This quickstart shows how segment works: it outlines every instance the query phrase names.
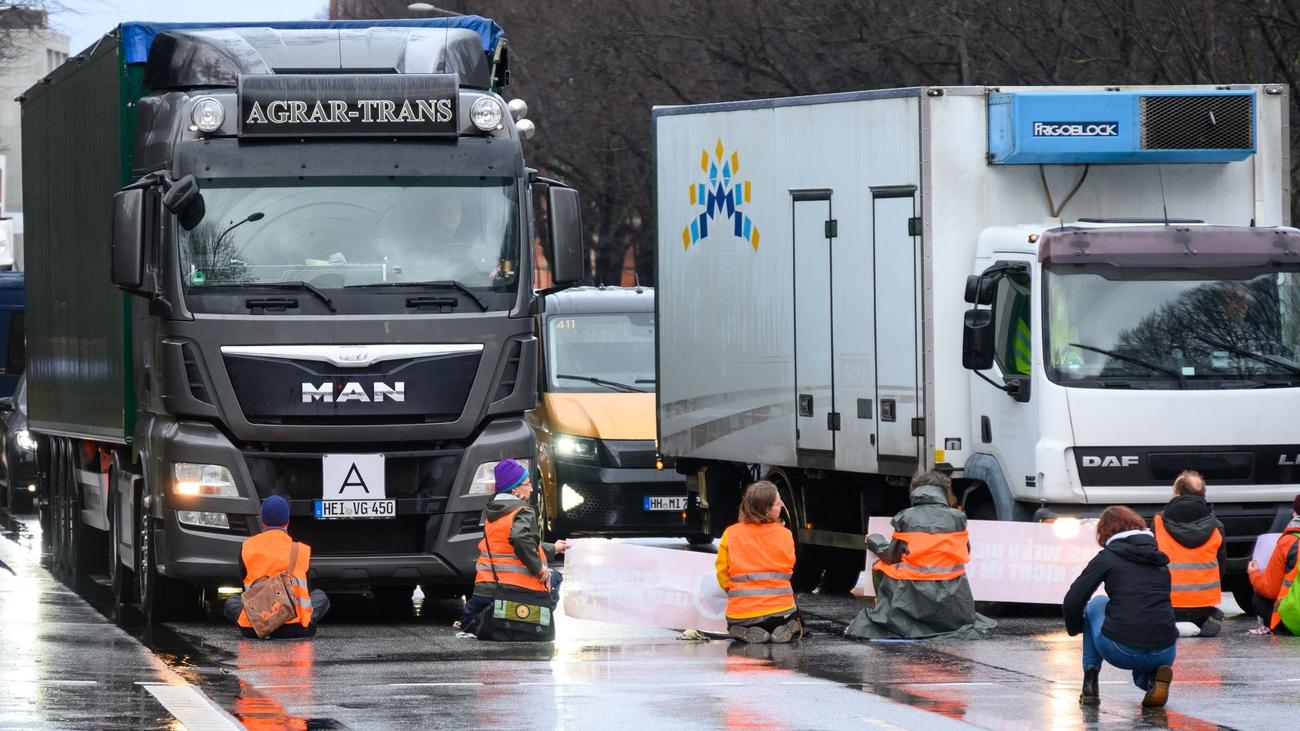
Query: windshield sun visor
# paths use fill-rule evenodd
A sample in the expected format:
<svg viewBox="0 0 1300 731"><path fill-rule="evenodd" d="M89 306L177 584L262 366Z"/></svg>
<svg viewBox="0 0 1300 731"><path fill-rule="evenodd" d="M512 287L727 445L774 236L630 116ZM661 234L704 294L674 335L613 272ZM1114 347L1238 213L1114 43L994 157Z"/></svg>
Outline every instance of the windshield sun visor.
<svg viewBox="0 0 1300 731"><path fill-rule="evenodd" d="M1038 258L1042 264L1182 269L1261 267L1285 268L1300 267L1300 230L1287 227L1247 227L1188 225L1146 225L1121 227L1062 227L1045 232L1039 242Z"/></svg>

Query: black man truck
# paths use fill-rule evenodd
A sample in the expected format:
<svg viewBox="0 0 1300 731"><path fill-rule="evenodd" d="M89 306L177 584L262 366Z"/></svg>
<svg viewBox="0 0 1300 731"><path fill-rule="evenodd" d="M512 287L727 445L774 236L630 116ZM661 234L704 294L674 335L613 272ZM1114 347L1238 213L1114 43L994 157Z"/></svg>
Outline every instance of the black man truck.
<svg viewBox="0 0 1300 731"><path fill-rule="evenodd" d="M1288 97L1285 86L1026 88L919 88L655 109L658 185L658 400L660 445L708 508L715 532L732 519L742 481L766 474L782 490L800 549L797 587L847 590L863 568L865 519L905 506L908 478L919 469L951 469L960 504L975 518L1013 520L1096 516L1106 505L1128 504L1149 517L1171 497L1170 483L1182 469L1200 470L1227 534L1229 585L1245 595L1244 570L1256 536L1284 526L1300 482L1300 426L1285 405L1300 390L1300 235L1289 225Z"/></svg>
<svg viewBox="0 0 1300 731"><path fill-rule="evenodd" d="M581 243L577 193L524 167L522 139L531 129L524 104L499 96L509 77L505 35L491 20L466 15L450 19L259 24L123 24L31 88L21 100L30 240L42 242L28 257L31 430L47 442L49 489L42 506L56 568L74 586L90 573L107 571L120 604L139 604L150 620L184 610L238 580L241 539L259 530L260 500L278 494L290 501L293 535L313 546L312 581L372 588L378 598L407 599L417 584L433 592L471 584L482 508L492 491L492 468L498 459L532 457L532 437L522 415L536 405L536 344L532 329L534 194L546 193L552 270L558 283L578 278Z"/></svg>

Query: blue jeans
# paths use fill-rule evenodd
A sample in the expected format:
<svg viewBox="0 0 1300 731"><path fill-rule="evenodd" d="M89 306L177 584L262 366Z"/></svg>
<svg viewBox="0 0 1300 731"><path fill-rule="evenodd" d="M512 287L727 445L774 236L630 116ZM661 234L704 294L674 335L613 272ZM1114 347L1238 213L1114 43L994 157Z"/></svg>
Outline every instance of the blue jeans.
<svg viewBox="0 0 1300 731"><path fill-rule="evenodd" d="M1083 666L1085 670L1092 668L1100 669L1103 660L1118 668L1131 670L1135 685L1146 692L1150 686L1150 676L1161 666L1172 666L1175 660L1176 645L1172 644L1165 648L1155 650L1136 648L1116 642L1105 636L1101 630L1105 617L1105 610L1109 600L1107 596L1097 596L1090 600L1084 611L1083 654Z"/></svg>
<svg viewBox="0 0 1300 731"><path fill-rule="evenodd" d="M487 596L471 595L465 603L461 619L461 631L473 633L477 628L477 615L492 604L492 598ZM559 595L563 577L560 571L552 569L550 593L552 608L558 607Z"/></svg>

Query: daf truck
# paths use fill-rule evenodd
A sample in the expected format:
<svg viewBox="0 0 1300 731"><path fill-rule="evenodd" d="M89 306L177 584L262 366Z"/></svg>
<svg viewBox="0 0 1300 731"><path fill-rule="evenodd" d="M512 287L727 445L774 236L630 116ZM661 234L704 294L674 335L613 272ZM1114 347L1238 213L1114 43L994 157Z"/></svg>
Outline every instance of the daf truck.
<svg viewBox="0 0 1300 731"><path fill-rule="evenodd" d="M686 476L717 532L732 520L743 483L764 476L780 487L799 548L798 589L848 590L864 566L864 521L905 507L909 477L921 469L949 470L961 505L973 518L1027 521L1097 515L1106 505L1128 504L1149 517L1171 497L1170 483L1184 468L1201 471L1227 537L1229 585L1247 596L1243 573L1256 537L1284 526L1300 484L1300 427L1286 406L1300 395L1300 233L1290 227L1288 90L1266 84L1187 87L915 88L654 109L658 211L658 426L661 449Z"/></svg>
<svg viewBox="0 0 1300 731"><path fill-rule="evenodd" d="M433 593L472 584L481 510L492 493L492 466L502 458L531 459L534 444L523 414L537 404L532 239L545 228L556 283L578 279L582 264L577 192L524 166L525 105L500 96L509 79L507 44L500 26L482 17L259 24L124 24L32 86L21 99L29 240L40 242L28 252L30 431L44 442L49 491L42 501L56 569L73 586L90 572L108 573L119 604L139 604L151 620L185 610L220 587L240 585L240 543L260 528L260 501L274 494L289 500L293 537L312 545L312 582L355 587L407 604L416 584Z"/></svg>

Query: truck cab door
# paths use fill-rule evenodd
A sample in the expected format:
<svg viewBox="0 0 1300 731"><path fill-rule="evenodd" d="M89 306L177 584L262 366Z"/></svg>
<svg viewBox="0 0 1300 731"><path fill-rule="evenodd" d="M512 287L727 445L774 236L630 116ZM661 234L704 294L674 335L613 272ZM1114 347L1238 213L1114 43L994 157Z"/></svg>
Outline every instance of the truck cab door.
<svg viewBox="0 0 1300 731"><path fill-rule="evenodd" d="M976 422L973 431L978 440L974 451L994 456L1002 468L1012 494L1032 490L1036 483L1035 450L1038 439L1038 412L1031 384L1043 367L1039 309L1032 304L1038 301L1038 290L1031 276L1032 266L1027 262L1028 271L1011 273L998 278L990 307L993 315L995 345L993 369L981 372L997 384L1007 384L1012 391L998 390L975 374L971 374L972 415Z"/></svg>

